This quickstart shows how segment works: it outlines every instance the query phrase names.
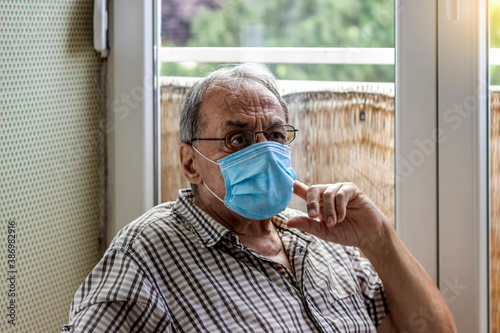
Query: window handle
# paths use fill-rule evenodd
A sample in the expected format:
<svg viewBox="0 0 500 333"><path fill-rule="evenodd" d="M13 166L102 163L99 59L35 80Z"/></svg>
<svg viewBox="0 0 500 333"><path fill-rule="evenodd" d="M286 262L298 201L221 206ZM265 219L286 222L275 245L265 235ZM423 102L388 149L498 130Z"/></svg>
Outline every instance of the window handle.
<svg viewBox="0 0 500 333"><path fill-rule="evenodd" d="M446 0L447 14L448 21L449 20L459 20L459 0Z"/></svg>
<svg viewBox="0 0 500 333"><path fill-rule="evenodd" d="M94 46L95 50L99 53L101 57L105 58L108 56L107 41L108 19L106 4L106 0L94 0L94 7L93 26Z"/></svg>

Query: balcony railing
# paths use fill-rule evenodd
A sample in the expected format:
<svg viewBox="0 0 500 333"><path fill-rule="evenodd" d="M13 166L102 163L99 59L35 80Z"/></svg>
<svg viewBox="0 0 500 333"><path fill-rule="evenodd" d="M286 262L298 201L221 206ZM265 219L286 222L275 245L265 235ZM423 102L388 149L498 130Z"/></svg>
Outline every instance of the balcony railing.
<svg viewBox="0 0 500 333"><path fill-rule="evenodd" d="M159 58L160 62L209 62L220 63L235 62L286 63L332 64L361 64L384 65L394 65L395 59L395 48L319 48L281 47L161 47L159 54ZM489 65L500 65L500 48L492 48L490 51Z"/></svg>

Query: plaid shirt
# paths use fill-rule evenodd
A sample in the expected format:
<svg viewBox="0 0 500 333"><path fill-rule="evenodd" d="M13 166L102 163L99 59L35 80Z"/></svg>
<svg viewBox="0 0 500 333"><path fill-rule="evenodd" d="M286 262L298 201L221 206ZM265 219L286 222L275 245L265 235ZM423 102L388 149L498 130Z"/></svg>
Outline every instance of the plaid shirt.
<svg viewBox="0 0 500 333"><path fill-rule="evenodd" d="M77 291L71 306L69 325L63 326L63 331L84 332L356 332L374 332L388 312L382 284L368 260L360 257L357 249L323 241L299 230L285 228L286 220L300 212L288 209L273 218L295 274L283 266L242 245L237 236L210 217L192 203L192 191L181 189L177 201L158 205L120 231L102 258Z"/></svg>

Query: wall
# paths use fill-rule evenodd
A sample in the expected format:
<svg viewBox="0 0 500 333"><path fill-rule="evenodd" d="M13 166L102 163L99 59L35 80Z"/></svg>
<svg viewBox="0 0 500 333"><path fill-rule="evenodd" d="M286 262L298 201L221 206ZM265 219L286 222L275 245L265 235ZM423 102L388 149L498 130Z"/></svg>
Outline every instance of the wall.
<svg viewBox="0 0 500 333"><path fill-rule="evenodd" d="M99 217L98 194L98 111L99 101L95 82L102 64L93 50L92 37L93 0L0 0L0 173L1 179L0 202L0 307L0 332L58 332L62 324L67 322L70 303L78 286L98 260L98 223ZM15 326L9 323L7 313L15 313ZM8 296L9 288L15 289L15 295ZM6 308L13 303L16 311ZM7 262L9 254L14 261Z"/></svg>

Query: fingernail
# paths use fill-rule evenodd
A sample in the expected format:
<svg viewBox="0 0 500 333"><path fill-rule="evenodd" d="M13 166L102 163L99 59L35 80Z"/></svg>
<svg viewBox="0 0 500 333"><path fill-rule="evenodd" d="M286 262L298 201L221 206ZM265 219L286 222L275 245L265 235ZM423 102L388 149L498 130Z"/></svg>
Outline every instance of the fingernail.
<svg viewBox="0 0 500 333"><path fill-rule="evenodd" d="M316 214L316 210L313 208L309 209L308 212L309 216L315 216Z"/></svg>
<svg viewBox="0 0 500 333"><path fill-rule="evenodd" d="M334 224L334 220L333 217L329 216L327 219L327 224L328 226L332 226Z"/></svg>

